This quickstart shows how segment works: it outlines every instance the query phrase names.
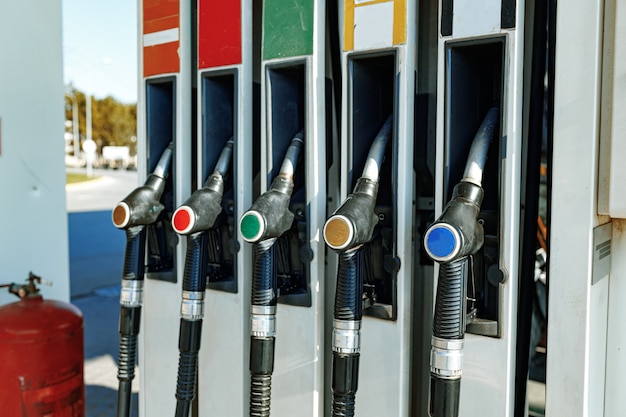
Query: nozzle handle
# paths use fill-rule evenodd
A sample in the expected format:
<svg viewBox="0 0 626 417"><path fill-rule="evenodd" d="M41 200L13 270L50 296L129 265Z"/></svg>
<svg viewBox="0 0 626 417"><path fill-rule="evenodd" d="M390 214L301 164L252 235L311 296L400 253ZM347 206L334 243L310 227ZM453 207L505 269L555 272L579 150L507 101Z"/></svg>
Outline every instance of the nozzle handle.
<svg viewBox="0 0 626 417"><path fill-rule="evenodd" d="M294 186L294 173L302 148L304 135L302 129L293 138L285 154L280 172L274 179L270 187L266 192L259 196L252 206L240 219L240 229L241 235L246 242L255 243L267 239L278 238L291 228L294 216L289 207Z"/></svg>
<svg viewBox="0 0 626 417"><path fill-rule="evenodd" d="M145 264L144 260L145 252L146 235L145 226L141 225L126 229L126 243L123 266L123 279L128 280L143 280L144 276Z"/></svg>

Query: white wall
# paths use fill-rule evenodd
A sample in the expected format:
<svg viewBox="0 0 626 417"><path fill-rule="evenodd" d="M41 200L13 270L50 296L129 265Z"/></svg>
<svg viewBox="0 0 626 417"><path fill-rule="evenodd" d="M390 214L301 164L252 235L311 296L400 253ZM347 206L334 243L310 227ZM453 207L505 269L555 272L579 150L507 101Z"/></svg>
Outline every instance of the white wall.
<svg viewBox="0 0 626 417"><path fill-rule="evenodd" d="M30 270L55 284L51 287L43 286L42 291L43 297L69 301L69 280L67 219L65 203L64 132L64 91L62 71L62 17L61 0L14 0L0 2L0 121L1 125L0 184L0 283L25 281ZM18 299L1 289L0 305Z"/></svg>

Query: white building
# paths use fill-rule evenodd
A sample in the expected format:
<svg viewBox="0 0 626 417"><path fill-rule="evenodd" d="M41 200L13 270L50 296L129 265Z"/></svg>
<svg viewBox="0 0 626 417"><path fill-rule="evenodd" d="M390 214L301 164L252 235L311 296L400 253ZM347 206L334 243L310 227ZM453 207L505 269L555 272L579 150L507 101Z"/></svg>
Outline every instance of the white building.
<svg viewBox="0 0 626 417"><path fill-rule="evenodd" d="M54 284L42 288L43 297L69 301L69 275L67 219L65 200L65 175L63 142L64 128L64 100L62 56L62 13L61 0L21 0L0 2L0 55L2 59L0 72L0 283L25 282L29 270ZM16 297L0 290L0 304L15 301Z"/></svg>

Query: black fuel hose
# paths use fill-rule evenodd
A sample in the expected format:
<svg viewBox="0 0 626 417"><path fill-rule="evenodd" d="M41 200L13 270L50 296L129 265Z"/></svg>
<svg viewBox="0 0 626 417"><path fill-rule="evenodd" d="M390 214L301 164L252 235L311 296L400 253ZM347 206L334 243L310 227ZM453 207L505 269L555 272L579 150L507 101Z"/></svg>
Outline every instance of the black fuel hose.
<svg viewBox="0 0 626 417"><path fill-rule="evenodd" d="M277 279L275 258L276 238L262 240L254 245L255 253L255 265L252 283L251 304L253 312L253 325L258 323L251 336L250 369L251 380L250 389L250 416L259 417L269 417L270 413L271 391L271 383L274 365L275 336L274 325L277 300Z"/></svg>
<svg viewBox="0 0 626 417"><path fill-rule="evenodd" d="M182 287L183 293L183 302L181 308L181 314L179 336L179 360L177 384L175 396L177 400L175 417L188 417L192 401L195 396L198 365L198 355L200 346L203 316L203 301L206 288L206 257L207 233L203 231L187 236L187 249Z"/></svg>
<svg viewBox="0 0 626 417"><path fill-rule="evenodd" d="M115 226L126 231L126 245L123 266L122 284L120 298L120 316L118 329L120 338L117 376L119 383L117 403L117 417L129 417L132 395L131 390L136 362L137 348L137 339L140 329L141 310L143 299L144 260L146 241L146 235L145 226L154 223L164 208L160 200L165 187L166 178L171 164L173 146L171 142L163 152L153 172L147 179L145 184L132 191L126 198L116 205L112 213L112 220Z"/></svg>
<svg viewBox="0 0 626 417"><path fill-rule="evenodd" d="M121 417L130 415L130 411L132 391L132 382L135 376L135 370L137 346L137 337L140 330L141 304L133 306L120 305L119 335L118 370L117 376L119 383L118 387L117 416ZM126 244L123 271L124 283L132 285L138 277L144 277L144 267L143 256L145 252L146 233L145 226L141 225L126 229Z"/></svg>

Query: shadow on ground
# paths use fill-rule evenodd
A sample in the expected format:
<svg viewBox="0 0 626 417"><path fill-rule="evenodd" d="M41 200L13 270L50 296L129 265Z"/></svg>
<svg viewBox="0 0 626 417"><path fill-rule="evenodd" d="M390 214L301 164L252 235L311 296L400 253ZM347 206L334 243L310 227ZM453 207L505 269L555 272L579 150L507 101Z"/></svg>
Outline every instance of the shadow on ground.
<svg viewBox="0 0 626 417"><path fill-rule="evenodd" d="M86 404L86 417L112 417L116 415L117 394L116 390L101 386L91 385L87 385L85 388ZM131 411L130 417L137 417L138 415L137 408L138 394L133 392L132 399L133 405Z"/></svg>
<svg viewBox="0 0 626 417"><path fill-rule="evenodd" d="M82 311L84 320L85 364L85 391L86 417L112 417L116 415L117 393L117 386L118 328L119 313L120 309L119 302L120 287L118 286L100 288L85 296L74 297L71 302ZM132 404L130 417L138 417L138 375L133 383L133 391Z"/></svg>

